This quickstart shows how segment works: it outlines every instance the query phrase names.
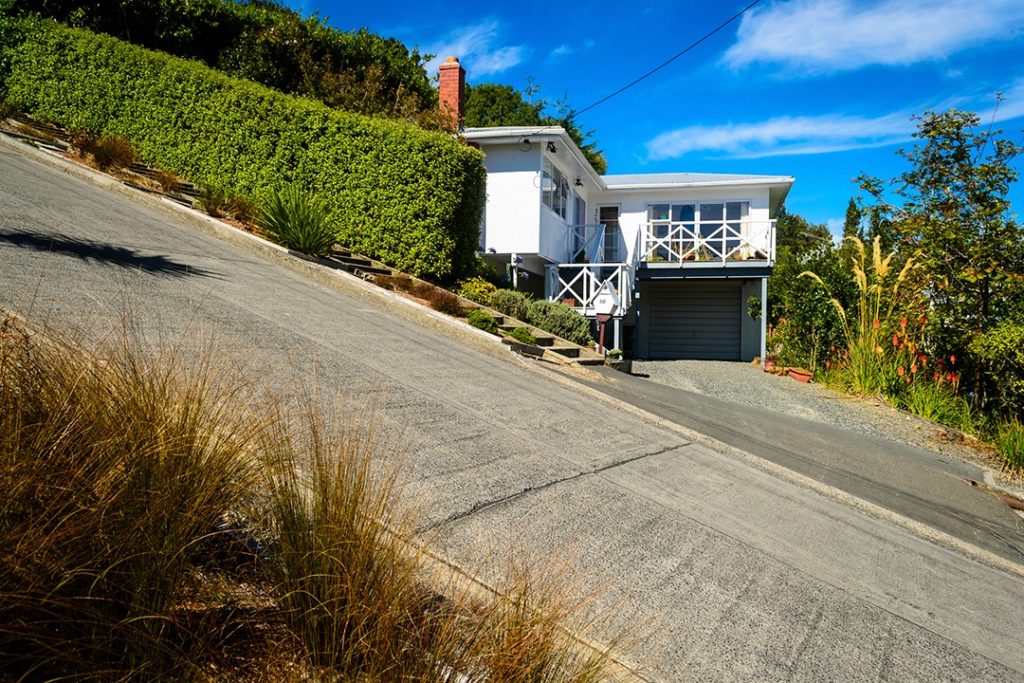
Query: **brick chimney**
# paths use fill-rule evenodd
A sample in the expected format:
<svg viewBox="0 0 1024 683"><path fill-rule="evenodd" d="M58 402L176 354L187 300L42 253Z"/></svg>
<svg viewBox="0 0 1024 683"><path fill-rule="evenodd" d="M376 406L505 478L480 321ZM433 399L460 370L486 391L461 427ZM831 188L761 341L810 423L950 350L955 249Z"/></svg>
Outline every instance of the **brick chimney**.
<svg viewBox="0 0 1024 683"><path fill-rule="evenodd" d="M450 117L452 130L462 130L465 105L465 70L460 64L458 58L450 56L439 68L439 106L443 116Z"/></svg>

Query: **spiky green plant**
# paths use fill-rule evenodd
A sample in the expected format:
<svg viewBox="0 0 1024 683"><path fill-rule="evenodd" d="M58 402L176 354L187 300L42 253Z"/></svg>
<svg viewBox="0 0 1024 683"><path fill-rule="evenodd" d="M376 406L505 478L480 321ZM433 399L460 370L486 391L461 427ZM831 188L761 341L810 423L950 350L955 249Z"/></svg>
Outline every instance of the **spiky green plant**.
<svg viewBox="0 0 1024 683"><path fill-rule="evenodd" d="M309 255L324 256L337 240L336 232L330 222L330 213L326 204L321 198L306 192L294 185L290 185L272 195L263 208L259 221L259 227L276 241L289 248Z"/></svg>

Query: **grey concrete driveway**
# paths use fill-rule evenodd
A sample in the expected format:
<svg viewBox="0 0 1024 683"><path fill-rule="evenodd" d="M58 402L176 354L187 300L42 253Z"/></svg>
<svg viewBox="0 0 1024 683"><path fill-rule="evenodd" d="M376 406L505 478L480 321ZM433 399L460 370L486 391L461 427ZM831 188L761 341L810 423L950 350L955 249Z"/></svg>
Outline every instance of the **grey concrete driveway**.
<svg viewBox="0 0 1024 683"><path fill-rule="evenodd" d="M516 546L531 554L572 556L572 573L582 594L599 590L589 609L611 615L602 633L639 628L643 635L630 652L652 678L663 680L1024 681L1024 580L1014 567L999 568L851 506L825 488L815 490L701 443L701 439L560 378L523 367L523 363L407 320L388 305L323 284L198 231L166 211L142 205L36 161L21 150L0 144L0 303L38 320L75 321L100 329L117 323L125 301L147 335L168 340L211 334L251 356L267 380L283 385L310 380L314 363L319 389L378 404L386 413L386 424L409 443L410 495L418 498L445 554L487 577L493 560Z"/></svg>

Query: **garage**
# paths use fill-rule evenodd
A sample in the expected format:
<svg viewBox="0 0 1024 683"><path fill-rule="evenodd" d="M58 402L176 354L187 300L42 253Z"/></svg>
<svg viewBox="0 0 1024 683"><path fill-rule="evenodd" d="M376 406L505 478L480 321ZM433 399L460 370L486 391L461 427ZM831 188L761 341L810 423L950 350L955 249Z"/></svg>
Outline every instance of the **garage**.
<svg viewBox="0 0 1024 683"><path fill-rule="evenodd" d="M654 359L686 359L741 360L742 293L743 280L719 279L712 280L684 279L651 282L647 288L643 317L648 337L647 357Z"/></svg>

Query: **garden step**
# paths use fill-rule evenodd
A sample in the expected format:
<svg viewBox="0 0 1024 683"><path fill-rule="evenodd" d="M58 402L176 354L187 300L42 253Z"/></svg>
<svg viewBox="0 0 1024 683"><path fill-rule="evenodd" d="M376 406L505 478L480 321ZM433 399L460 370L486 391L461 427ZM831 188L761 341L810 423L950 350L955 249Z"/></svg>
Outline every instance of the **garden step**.
<svg viewBox="0 0 1024 683"><path fill-rule="evenodd" d="M353 267L370 267L373 265L370 259L352 256L345 256L334 254L332 255L335 260Z"/></svg>
<svg viewBox="0 0 1024 683"><path fill-rule="evenodd" d="M380 275L390 276L394 273L391 269L372 266L360 266L358 267L351 267L351 272L371 278Z"/></svg>
<svg viewBox="0 0 1024 683"><path fill-rule="evenodd" d="M577 346L553 345L546 349L568 358L576 359L580 357L581 348Z"/></svg>

